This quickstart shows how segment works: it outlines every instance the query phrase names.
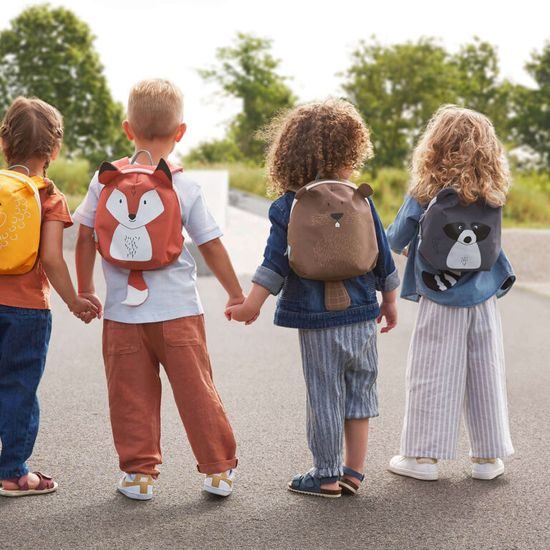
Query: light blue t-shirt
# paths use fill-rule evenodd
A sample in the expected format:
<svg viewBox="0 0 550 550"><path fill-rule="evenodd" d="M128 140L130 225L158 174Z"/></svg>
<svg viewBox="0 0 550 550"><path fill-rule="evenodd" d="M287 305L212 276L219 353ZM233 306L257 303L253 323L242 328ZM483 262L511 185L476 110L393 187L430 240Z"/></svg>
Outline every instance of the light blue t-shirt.
<svg viewBox="0 0 550 550"><path fill-rule="evenodd" d="M143 275L149 290L149 295L145 302L138 306L123 305L127 292L129 270L120 268L102 260L103 269L107 291L104 310L105 319L132 324L156 322L197 315L204 313L196 285L196 263L185 245L178 259L170 265L160 269L143 271ZM223 235L207 207L200 186L181 172L173 175L173 183L180 202L183 225L195 245L199 246ZM74 221L88 227L94 227L96 211L100 193L103 187L99 182L96 173L92 179L87 195L73 215Z"/></svg>

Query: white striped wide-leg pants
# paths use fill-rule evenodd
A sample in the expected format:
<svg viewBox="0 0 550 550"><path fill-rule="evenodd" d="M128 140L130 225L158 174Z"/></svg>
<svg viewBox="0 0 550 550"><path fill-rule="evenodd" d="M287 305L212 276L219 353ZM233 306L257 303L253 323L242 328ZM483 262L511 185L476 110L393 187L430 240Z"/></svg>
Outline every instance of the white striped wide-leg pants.
<svg viewBox="0 0 550 550"><path fill-rule="evenodd" d="M514 452L510 436L508 417L504 355L501 322L495 296L474 307L452 307L440 305L422 296L420 300L418 316L409 349L406 382L406 407L401 442L401 455L412 457L429 457L437 459L455 459L462 411L470 440L471 456L482 458L494 458L509 456Z"/></svg>

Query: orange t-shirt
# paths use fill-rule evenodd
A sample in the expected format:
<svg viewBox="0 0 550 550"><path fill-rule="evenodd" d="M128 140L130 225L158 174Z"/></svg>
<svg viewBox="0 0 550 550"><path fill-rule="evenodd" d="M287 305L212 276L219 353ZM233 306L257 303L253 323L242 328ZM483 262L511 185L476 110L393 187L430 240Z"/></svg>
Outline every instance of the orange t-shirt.
<svg viewBox="0 0 550 550"><path fill-rule="evenodd" d="M19 275L0 275L0 304L7 306L36 309L50 309L50 287L49 282L39 259L37 259L32 271ZM63 194L54 186L54 193L49 196L47 188L39 191L42 208L42 223L49 221L62 221L65 227L69 227L73 223L67 203Z"/></svg>

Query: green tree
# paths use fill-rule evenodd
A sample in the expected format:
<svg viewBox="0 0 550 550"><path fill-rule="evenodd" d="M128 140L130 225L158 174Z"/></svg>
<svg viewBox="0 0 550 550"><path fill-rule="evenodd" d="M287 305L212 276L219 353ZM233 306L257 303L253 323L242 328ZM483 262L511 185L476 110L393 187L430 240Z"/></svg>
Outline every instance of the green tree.
<svg viewBox="0 0 550 550"><path fill-rule="evenodd" d="M104 158L111 158L125 153L128 147L120 127L124 114L123 106L113 100L97 53L94 48L94 38L89 27L72 12L62 7L54 8L47 5L36 5L25 10L11 22L9 28L0 32L0 111L4 110L17 95L36 96L56 106L65 117L65 149L69 155L80 154L89 159L93 168Z"/></svg>
<svg viewBox="0 0 550 550"><path fill-rule="evenodd" d="M517 139L520 144L526 145L535 152L539 160L540 168L550 172L550 42L546 42L541 52L534 52L525 67L537 86L533 88L519 86L514 100L516 114L514 121Z"/></svg>
<svg viewBox="0 0 550 550"><path fill-rule="evenodd" d="M206 81L220 85L223 95L241 100L242 104L241 112L230 122L227 138L235 142L244 158L259 162L263 160L264 144L256 138L256 132L270 121L273 116L283 109L293 106L296 100L291 90L286 83L288 79L277 72L280 62L271 55L272 41L238 32L234 45L217 49L217 63L213 68L198 71Z"/></svg>
<svg viewBox="0 0 550 550"><path fill-rule="evenodd" d="M227 139L215 140L201 143L184 156L184 162L191 164L201 164L232 163L244 160L240 151L235 142L226 138Z"/></svg>
<svg viewBox="0 0 550 550"><path fill-rule="evenodd" d="M442 104L456 101L458 95L452 90L456 72L448 62L447 52L432 39L424 38L418 41L385 46L373 39L369 43L362 41L352 55L352 64L344 75L345 80L343 88L349 98L358 108L372 131L375 156L371 165L375 170L383 166L402 167L410 152L412 145L435 110Z"/></svg>
<svg viewBox="0 0 550 550"><path fill-rule="evenodd" d="M473 42L462 46L458 52L451 57L451 63L456 70L456 82L454 88L457 94L457 103L465 107L473 109L487 115L492 121L500 138L508 142L510 129L509 118L509 104L514 86L508 82L501 82L499 77L500 73L499 62L496 48L492 45L475 37Z"/></svg>

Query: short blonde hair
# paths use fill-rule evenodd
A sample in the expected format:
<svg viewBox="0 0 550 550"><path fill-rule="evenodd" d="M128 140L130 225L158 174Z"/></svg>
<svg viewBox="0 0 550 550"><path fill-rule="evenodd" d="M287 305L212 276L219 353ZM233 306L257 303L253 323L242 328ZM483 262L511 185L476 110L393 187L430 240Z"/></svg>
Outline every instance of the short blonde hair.
<svg viewBox="0 0 550 550"><path fill-rule="evenodd" d="M169 81L162 79L147 79L139 82L133 86L128 99L128 121L137 137L149 140L169 137L176 132L183 119L183 96L179 88Z"/></svg>
<svg viewBox="0 0 550 550"><path fill-rule="evenodd" d="M442 188L451 187L455 188L462 203L469 204L481 199L494 206L503 206L511 183L510 173L503 146L497 137L491 121L484 115L475 111L453 105L444 105L434 114L414 151L412 161L412 178L409 192L420 204L427 205Z"/></svg>

